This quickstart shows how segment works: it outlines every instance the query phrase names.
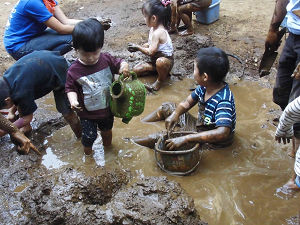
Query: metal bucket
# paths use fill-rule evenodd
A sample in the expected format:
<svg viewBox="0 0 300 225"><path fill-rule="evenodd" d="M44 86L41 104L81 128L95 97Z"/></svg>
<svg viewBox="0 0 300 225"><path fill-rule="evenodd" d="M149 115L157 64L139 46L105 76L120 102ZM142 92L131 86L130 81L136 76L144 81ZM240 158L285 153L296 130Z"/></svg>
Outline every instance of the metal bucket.
<svg viewBox="0 0 300 225"><path fill-rule="evenodd" d="M198 167L200 159L199 151L200 147L199 143L189 143L182 146L180 148L173 151L167 150L164 142L168 139L166 134L159 138L159 139L155 146L155 157L157 165L164 171L170 174L175 175L180 175L182 176L187 175L194 171ZM194 133L196 132L183 131L181 132L175 132L171 134L169 138L174 138Z"/></svg>

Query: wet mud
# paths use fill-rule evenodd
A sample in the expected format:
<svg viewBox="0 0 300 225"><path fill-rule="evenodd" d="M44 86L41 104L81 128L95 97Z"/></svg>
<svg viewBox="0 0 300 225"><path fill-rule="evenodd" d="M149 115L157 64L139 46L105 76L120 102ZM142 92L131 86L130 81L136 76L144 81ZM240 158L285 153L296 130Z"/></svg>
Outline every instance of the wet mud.
<svg viewBox="0 0 300 225"><path fill-rule="evenodd" d="M263 50L263 42L265 35L262 31L262 25L268 24L272 10L265 12L263 18L256 8L266 4L259 1L255 7L252 1L228 1L228 6L223 10L219 21L208 26L195 26L195 35L183 38L175 35L171 35L175 49L175 62L170 79L163 88L170 94L170 101L179 102L184 98L190 89L195 87L194 81L187 82L185 78L192 78L194 55L200 47L215 46L222 47L226 52L237 55L244 64L239 63L236 59L230 58L231 68L227 81L232 86L234 94L238 93L241 100L237 99L238 119L237 129L239 133L235 146L227 152L204 152L200 167L192 176L183 178L162 177L162 172L156 167L153 153L125 142L129 147L124 150L124 143L117 139L125 136L147 134L162 130L163 126L142 124L139 118L134 118L130 126L136 126L136 130L128 130L120 123L116 122L114 129L118 150L108 153L114 163L107 162L105 166L86 162L84 166L70 163L66 166L50 169L41 164L42 159L33 153L26 155L19 155L8 137L1 138L0 190L0 224L186 224L206 224L200 218L215 224L257 224L263 220L270 224L275 221L295 225L299 223L299 219L294 210L286 213L278 205L284 207L286 200L279 202L273 187L278 187L285 179L292 166L284 162L289 160L278 150L270 155L281 159L274 161L260 148L275 147L269 139L273 138L274 127L281 111L273 105L264 103L265 89L271 88L276 70L272 68L271 75L259 80L257 76L257 65ZM112 22L111 27L105 34L105 42L103 50L128 61L132 67L141 61L149 59L140 53L128 53L127 42L144 43L148 38L148 31L141 12L142 1L131 0L125 1L87 0L83 1L69 0L61 3L64 12L70 17L84 19L90 17L110 18ZM31 137L35 145L47 156L46 150L55 138L62 142L59 150L66 155L74 155L71 162L81 161L83 153L80 149L78 159L78 146L72 135L59 138L67 125L55 109L52 95L38 101L39 108L35 115ZM4 72L13 62L2 46L0 60L0 73ZM148 95L146 103L151 105L145 112L151 112L162 103L156 93ZM11 0L11 5L5 5L5 12L0 17L3 27L11 7L17 0ZM258 81L259 86L252 85L240 87L241 79L245 81ZM263 184L267 178L272 187L267 189L272 193L267 195ZM251 25L242 8L235 5L245 4L247 15L251 15ZM261 89L257 91L261 99L257 99L252 92L252 88ZM257 126L256 119L263 115L267 115ZM257 112L251 112L254 102L258 105ZM267 208L271 211L261 213L261 209ZM233 16L230 12L233 8L237 11ZM146 82L154 78L141 78ZM171 84L177 86L170 92ZM249 34L249 27L256 30ZM277 163L281 170L286 172L278 172ZM293 202L297 202L297 197L292 197ZM283 181L275 179L284 176ZM68 54L77 56L74 51ZM186 92L177 92L184 88ZM248 133L254 133L249 139ZM130 164L131 172L127 169ZM237 163L231 167L230 163ZM245 149L249 151L247 156Z"/></svg>

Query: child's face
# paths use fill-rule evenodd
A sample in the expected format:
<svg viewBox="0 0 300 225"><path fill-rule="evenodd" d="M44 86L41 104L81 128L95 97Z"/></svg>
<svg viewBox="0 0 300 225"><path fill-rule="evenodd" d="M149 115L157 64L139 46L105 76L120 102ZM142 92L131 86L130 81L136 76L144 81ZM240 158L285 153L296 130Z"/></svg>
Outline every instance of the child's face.
<svg viewBox="0 0 300 225"><path fill-rule="evenodd" d="M144 19L147 26L149 27L153 27L154 23L153 25L155 18L154 17L156 16L150 16L145 12L147 11L143 10Z"/></svg>
<svg viewBox="0 0 300 225"><path fill-rule="evenodd" d="M82 49L79 49L77 50L78 56L81 62L85 64L86 65L93 65L97 63L99 59L101 51L101 48L97 49L96 51L92 52L87 52Z"/></svg>
<svg viewBox="0 0 300 225"><path fill-rule="evenodd" d="M202 86L205 86L205 74L200 74L197 64L196 60L195 62L194 60L194 78L197 83Z"/></svg>

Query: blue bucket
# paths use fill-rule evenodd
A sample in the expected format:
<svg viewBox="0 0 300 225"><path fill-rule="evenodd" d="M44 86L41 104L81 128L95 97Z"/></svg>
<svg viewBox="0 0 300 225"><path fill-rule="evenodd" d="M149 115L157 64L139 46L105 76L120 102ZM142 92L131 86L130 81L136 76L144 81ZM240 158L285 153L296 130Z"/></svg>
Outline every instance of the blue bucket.
<svg viewBox="0 0 300 225"><path fill-rule="evenodd" d="M212 2L210 6L206 9L199 11L195 12L196 18L197 21L204 24L210 24L214 22L219 19L219 18L220 0L212 0Z"/></svg>

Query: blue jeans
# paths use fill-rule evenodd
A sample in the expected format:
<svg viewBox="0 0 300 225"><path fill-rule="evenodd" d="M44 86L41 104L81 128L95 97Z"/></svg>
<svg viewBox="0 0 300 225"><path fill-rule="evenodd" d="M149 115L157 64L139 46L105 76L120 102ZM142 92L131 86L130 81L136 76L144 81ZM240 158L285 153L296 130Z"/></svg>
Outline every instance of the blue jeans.
<svg viewBox="0 0 300 225"><path fill-rule="evenodd" d="M62 35L51 29L46 29L41 35L33 37L32 39L27 42L19 49L15 52L9 54L16 60L17 60L26 55L34 51L42 50L59 51L61 55L62 55L68 52L72 49L72 35L68 34L69 35Z"/></svg>
<svg viewBox="0 0 300 225"><path fill-rule="evenodd" d="M296 98L300 95L300 81L293 78L291 76L300 60L300 35L297 35L290 33L287 39L279 60L278 68L275 85L273 91L273 102L280 106L283 111L287 105ZM300 123L296 123L293 125L294 131L294 135L296 138L300 138Z"/></svg>

